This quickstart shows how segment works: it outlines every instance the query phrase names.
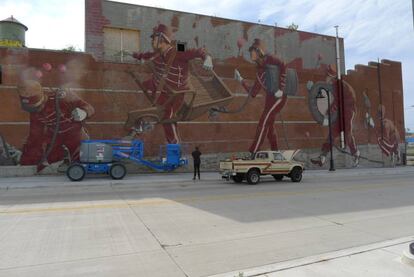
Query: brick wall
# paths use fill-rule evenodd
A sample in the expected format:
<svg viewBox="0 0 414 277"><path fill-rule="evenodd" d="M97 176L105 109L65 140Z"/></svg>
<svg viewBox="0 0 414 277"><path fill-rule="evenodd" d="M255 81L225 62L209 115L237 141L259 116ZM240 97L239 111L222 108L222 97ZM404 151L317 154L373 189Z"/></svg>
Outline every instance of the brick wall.
<svg viewBox="0 0 414 277"><path fill-rule="evenodd" d="M102 14L102 0L85 0L85 37L88 38L85 42L85 51L93 54L96 59L102 59L104 54L103 27L106 25L110 23Z"/></svg>
<svg viewBox="0 0 414 277"><path fill-rule="evenodd" d="M11 145L21 148L28 134L29 124L28 113L21 110L16 88L19 82L18 75L25 68L34 68L42 71L42 65L46 62L57 68L63 63L68 69L65 74L53 71L44 74L40 81L45 88L58 87L67 82L78 95L95 107L96 114L85 123L92 138L98 139L123 137L128 133L123 127L128 111L148 107L149 103L136 86L133 80L125 71L130 70L137 72L143 78L148 78L149 74L138 64L107 63L97 61L89 54L30 49L14 49L0 48L0 63L3 69L3 83L0 87L0 94L2 101L0 112L0 132ZM252 142L263 107L264 98L260 93L238 114L223 114L212 120L206 114L192 121L178 122L178 128L184 144L189 150L198 144L206 154L245 152ZM326 140L328 129L316 122L309 109L308 92L306 85L310 79L315 82L325 80L324 70L298 70L299 90L297 95L289 98L285 107L276 118L275 126L280 149L304 149L301 159L312 167L308 160L319 152L319 148ZM348 72L343 78L354 87L356 93L357 111L354 121L354 133L357 144L368 151L362 154L385 159L376 145L381 132L379 128L381 124L376 114L380 101L378 88L377 65L370 62L370 65L357 65L354 70ZM401 74L401 63L392 61L383 60L381 64L382 103L385 107L385 117L393 121L401 138L404 138L403 98ZM237 64L217 64L215 69L235 95L227 109L237 109L247 98L239 84L229 77ZM158 155L158 147L165 143L162 127L157 125L154 130L141 136L144 141L147 155ZM363 92L369 97L371 108L370 113L376 122L376 128L367 128L365 118L367 110ZM247 78L254 76L254 66L246 64L242 69ZM81 72L81 77L75 82L69 82L72 75ZM268 148L269 144L266 140L262 149ZM216 166L212 161L208 168ZM376 150L372 152L373 148L366 145L373 145ZM347 166L345 157L342 164ZM211 156L213 161L218 159Z"/></svg>

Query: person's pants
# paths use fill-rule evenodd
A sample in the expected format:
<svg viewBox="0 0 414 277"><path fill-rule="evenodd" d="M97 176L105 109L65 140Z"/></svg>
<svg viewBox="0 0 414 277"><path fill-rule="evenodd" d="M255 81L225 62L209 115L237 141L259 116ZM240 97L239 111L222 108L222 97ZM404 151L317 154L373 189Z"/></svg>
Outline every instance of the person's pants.
<svg viewBox="0 0 414 277"><path fill-rule="evenodd" d="M163 107L164 111L161 121L168 121L174 118L176 114L182 105L184 101L184 94L173 97L175 98L170 102L169 101L172 96L172 92L168 92L164 89L158 97L158 99L156 94L157 86L154 79L152 78L142 83L143 88L149 92L155 100L156 106ZM165 137L168 143L175 144L180 143L180 139L177 128L177 123L174 121L170 122L166 122L162 124L164 131Z"/></svg>
<svg viewBox="0 0 414 277"><path fill-rule="evenodd" d="M352 155L355 156L358 151L357 145L353 134L353 122L356 112L351 112L353 113L349 113L345 114L345 124L344 128L345 134L345 143L349 148ZM335 144L334 142L336 138L340 137L340 132L341 134L340 128L339 117L331 126L333 145ZM330 152L329 134L327 140L322 146L321 150L323 155L325 155Z"/></svg>
<svg viewBox="0 0 414 277"><path fill-rule="evenodd" d="M277 137L274 128L274 123L276 115L277 115L285 105L287 98L285 94L282 98L277 99L272 96L266 96L265 108L262 113L260 120L257 126L255 137L249 149L249 153L255 153L259 150L265 139L266 136L269 141L271 149L275 151L278 150Z"/></svg>
<svg viewBox="0 0 414 277"><path fill-rule="evenodd" d="M387 156L389 156L394 153L395 154L399 153L398 152L398 142L394 140L392 141L390 141L384 138L378 137L377 140L378 140L378 144L383 153Z"/></svg>
<svg viewBox="0 0 414 277"><path fill-rule="evenodd" d="M166 93L162 93L157 100L157 104L163 106L164 110L164 114L162 120L170 120L176 116L176 113L182 105L184 100L184 95L180 95L174 98L175 99L171 103L167 104L166 103L171 96ZM163 123L163 127L166 139L168 143L175 144L180 143L180 139L177 128L177 122L169 122L167 123Z"/></svg>
<svg viewBox="0 0 414 277"><path fill-rule="evenodd" d="M196 175L198 175L198 179L200 179L200 164L194 164L194 180L196 177Z"/></svg>

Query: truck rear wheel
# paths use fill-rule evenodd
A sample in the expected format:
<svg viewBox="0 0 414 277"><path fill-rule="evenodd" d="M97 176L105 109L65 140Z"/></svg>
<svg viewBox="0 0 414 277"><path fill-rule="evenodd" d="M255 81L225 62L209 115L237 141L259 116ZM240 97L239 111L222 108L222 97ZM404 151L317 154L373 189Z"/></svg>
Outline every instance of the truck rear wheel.
<svg viewBox="0 0 414 277"><path fill-rule="evenodd" d="M260 172L256 169L252 169L248 171L246 178L248 183L251 184L255 184L259 183L260 179Z"/></svg>
<svg viewBox="0 0 414 277"><path fill-rule="evenodd" d="M86 170L85 169L81 164L76 163L71 165L70 165L66 172L67 177L72 181L80 181L84 178L86 174Z"/></svg>
<svg viewBox="0 0 414 277"><path fill-rule="evenodd" d="M119 179L123 179L126 174L126 170L125 166L121 163L114 163L111 167L109 171L109 175L110 175L112 179L118 180Z"/></svg>
<svg viewBox="0 0 414 277"><path fill-rule="evenodd" d="M302 179L302 169L298 167L294 167L296 168L293 168L290 174L290 175L292 182L300 182Z"/></svg>
<svg viewBox="0 0 414 277"><path fill-rule="evenodd" d="M234 176L232 176L233 181L236 183L241 183L243 180L243 176L242 174L238 174Z"/></svg>

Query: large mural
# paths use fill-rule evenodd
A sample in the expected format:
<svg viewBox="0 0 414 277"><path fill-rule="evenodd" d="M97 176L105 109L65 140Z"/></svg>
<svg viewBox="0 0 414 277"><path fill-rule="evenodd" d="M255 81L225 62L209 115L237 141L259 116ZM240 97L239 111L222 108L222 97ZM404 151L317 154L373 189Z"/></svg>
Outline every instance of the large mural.
<svg viewBox="0 0 414 277"><path fill-rule="evenodd" d="M238 153L252 153L266 149L278 150L297 149L295 159L304 162L307 168L327 168L328 153L332 150L338 167L376 166L393 165L402 162L403 145L401 140L403 125L401 66L398 62L384 61L379 64L359 65L338 80L336 65L321 52L312 50L311 58L293 58L283 48L283 37L293 36L297 31L275 29L281 45L269 42L269 33L255 33L233 38L230 32L223 47L235 48L234 54L224 57L206 45L191 47L178 43L176 37L180 32L179 24L171 25L157 22L144 40L150 42L151 50L121 53L135 58L134 63L118 63L95 60L90 54L24 49L18 51L0 47L0 62L3 66L3 82L0 86L3 101L0 113L0 165L33 165L40 171L52 166L64 170L69 163L78 159L81 139L139 138L145 141L147 155L157 155L159 145L167 143L181 143L191 149L198 145L212 162L206 164L214 168L220 158ZM304 47L313 36L301 34L300 45ZM382 67L382 86L378 87L378 67ZM332 136L332 148L329 139L329 129Z"/></svg>

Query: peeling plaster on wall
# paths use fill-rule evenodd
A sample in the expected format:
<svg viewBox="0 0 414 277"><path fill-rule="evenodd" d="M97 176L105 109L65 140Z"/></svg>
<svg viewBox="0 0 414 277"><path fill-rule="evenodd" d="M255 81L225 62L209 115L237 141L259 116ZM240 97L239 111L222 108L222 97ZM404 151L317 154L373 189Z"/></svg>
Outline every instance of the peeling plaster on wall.
<svg viewBox="0 0 414 277"><path fill-rule="evenodd" d="M179 17L178 15L174 15L171 22L171 26L174 28L179 28Z"/></svg>
<svg viewBox="0 0 414 277"><path fill-rule="evenodd" d="M253 26L252 24L244 23L243 24L243 37L247 42L248 36L248 30Z"/></svg>
<svg viewBox="0 0 414 277"><path fill-rule="evenodd" d="M229 57L237 56L238 54L237 39L243 36L242 22L234 22L213 28L211 21L207 18L201 18L197 23L195 28L192 27L195 17L191 15L185 15L180 17L180 28L176 34L176 38L181 41L186 41L189 48L196 48L195 38L198 37L199 48L205 46L209 52L214 58L222 60ZM204 36L200 36L200 34L205 34Z"/></svg>
<svg viewBox="0 0 414 277"><path fill-rule="evenodd" d="M106 17L111 20L111 27L120 27L132 29L136 29L140 31L141 51L152 51L151 41L150 36L152 33L153 27L160 23L170 26L174 14L170 12L161 12L156 9L150 8L129 6L127 9L121 8L116 3L108 2L103 2L103 12Z"/></svg>
<svg viewBox="0 0 414 277"><path fill-rule="evenodd" d="M211 21L213 27L216 28L216 27L228 24L232 21L230 20L214 17L210 17L210 21Z"/></svg>
<svg viewBox="0 0 414 277"><path fill-rule="evenodd" d="M336 62L335 43L329 40L325 40L321 37L317 37L300 42L299 32L290 32L276 38L277 51L278 55L286 62L288 63L294 60L299 57L303 59L303 68L308 69L317 68L318 62L318 54L322 54L322 60L319 62L327 64L334 63Z"/></svg>
<svg viewBox="0 0 414 277"><path fill-rule="evenodd" d="M309 69L316 68L318 63L318 55L322 53L322 60L319 62L326 64L335 64L336 60L335 43L330 41L325 41L322 37L317 37L302 42L300 50L300 56L303 57L303 68Z"/></svg>
<svg viewBox="0 0 414 277"><path fill-rule="evenodd" d="M276 37L276 41L273 40L272 44L276 46L276 50L277 56L287 63L295 59L299 56L300 53L299 48L299 37L296 32L291 32L293 33L288 33L285 35L280 36Z"/></svg>
<svg viewBox="0 0 414 277"><path fill-rule="evenodd" d="M139 29L141 33L141 51L152 51L150 37L153 27L160 23L173 27L174 39L187 43L188 48L206 47L209 52L215 59L222 60L239 56L238 39L243 38L247 40L240 50L240 55L249 60L248 48L256 37L265 41L268 53L275 53L287 63L299 59L303 61L303 68L310 69L319 67L320 63L329 64L336 62L335 53L335 40L317 35L310 34L313 38L305 40L300 40L300 32L293 31L279 32L284 34L275 37L275 27L254 24L186 13L129 5L103 1L103 14L110 20L113 27L121 27L135 29ZM318 64L319 53L322 58ZM219 20L223 24L216 24Z"/></svg>

